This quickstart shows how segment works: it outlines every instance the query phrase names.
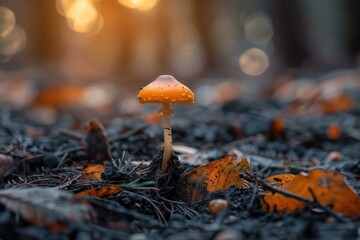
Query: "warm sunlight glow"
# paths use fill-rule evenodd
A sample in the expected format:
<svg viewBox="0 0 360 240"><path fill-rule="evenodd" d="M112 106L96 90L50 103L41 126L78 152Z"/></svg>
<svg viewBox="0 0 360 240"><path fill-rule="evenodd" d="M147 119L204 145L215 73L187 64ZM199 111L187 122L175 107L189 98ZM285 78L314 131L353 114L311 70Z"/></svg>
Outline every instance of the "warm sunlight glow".
<svg viewBox="0 0 360 240"><path fill-rule="evenodd" d="M251 76L257 76L261 74L266 71L269 66L269 58L267 54L262 50L257 48L251 48L243 53L240 57L239 60L239 65L242 71L247 74Z"/></svg>
<svg viewBox="0 0 360 240"><path fill-rule="evenodd" d="M102 29L104 21L103 20L103 16L99 13L94 4L94 0L56 0L56 6L58 13L66 17L67 18L68 26L73 30L80 33L85 33L88 35L93 35L97 33Z"/></svg>
<svg viewBox="0 0 360 240"><path fill-rule="evenodd" d="M14 13L9 9L4 7L0 7L0 35L1 37L6 35L14 29L15 23L16 22Z"/></svg>
<svg viewBox="0 0 360 240"><path fill-rule="evenodd" d="M76 0L56 0L56 8L58 13L66 17L66 15L69 10L73 4Z"/></svg>
<svg viewBox="0 0 360 240"><path fill-rule="evenodd" d="M158 1L159 0L118 0L121 4L129 8L136 9L142 11L146 11L150 10L154 8Z"/></svg>
<svg viewBox="0 0 360 240"><path fill-rule="evenodd" d="M95 7L91 1L89 0L76 0L69 9L66 15L68 18L68 23L71 28L75 31L83 33L89 32L91 29L95 24L98 17L98 13Z"/></svg>

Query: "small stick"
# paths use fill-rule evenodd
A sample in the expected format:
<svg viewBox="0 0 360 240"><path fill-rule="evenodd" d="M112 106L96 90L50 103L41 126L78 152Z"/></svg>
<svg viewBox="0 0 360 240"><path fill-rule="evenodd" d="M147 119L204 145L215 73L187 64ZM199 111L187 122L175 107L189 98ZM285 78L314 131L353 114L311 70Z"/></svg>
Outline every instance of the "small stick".
<svg viewBox="0 0 360 240"><path fill-rule="evenodd" d="M80 141L84 138L83 134L75 132L75 131L70 130L62 128L59 129L59 134L60 134L73 139L76 140Z"/></svg>

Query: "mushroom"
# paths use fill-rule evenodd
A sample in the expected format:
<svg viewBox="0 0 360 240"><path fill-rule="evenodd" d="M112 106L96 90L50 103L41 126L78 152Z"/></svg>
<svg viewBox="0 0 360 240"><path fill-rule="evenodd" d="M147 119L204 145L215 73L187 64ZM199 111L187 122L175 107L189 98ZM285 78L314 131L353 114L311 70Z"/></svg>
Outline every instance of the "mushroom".
<svg viewBox="0 0 360 240"><path fill-rule="evenodd" d="M171 114L175 111L170 108L170 104L179 103L185 104L194 103L194 93L187 87L181 83L176 80L173 76L167 75L162 75L157 78L151 83L141 89L138 95L138 99L140 103L162 103L163 107L159 111L162 117L162 126L164 130L164 150L163 159L161 164L161 168L163 171L167 170L172 154L172 139L170 122Z"/></svg>

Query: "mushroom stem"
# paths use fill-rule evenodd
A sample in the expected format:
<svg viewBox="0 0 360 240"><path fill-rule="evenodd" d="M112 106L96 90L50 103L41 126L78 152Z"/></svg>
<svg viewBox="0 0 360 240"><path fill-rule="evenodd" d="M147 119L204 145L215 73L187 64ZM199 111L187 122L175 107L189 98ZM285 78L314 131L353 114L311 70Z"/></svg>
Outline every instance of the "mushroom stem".
<svg viewBox="0 0 360 240"><path fill-rule="evenodd" d="M170 123L171 115L174 111L170 108L169 103L163 103L163 108L159 110L162 115L162 124L164 131L164 149L163 158L161 166L161 169L164 171L168 169L170 160L172 155L172 139L171 128Z"/></svg>

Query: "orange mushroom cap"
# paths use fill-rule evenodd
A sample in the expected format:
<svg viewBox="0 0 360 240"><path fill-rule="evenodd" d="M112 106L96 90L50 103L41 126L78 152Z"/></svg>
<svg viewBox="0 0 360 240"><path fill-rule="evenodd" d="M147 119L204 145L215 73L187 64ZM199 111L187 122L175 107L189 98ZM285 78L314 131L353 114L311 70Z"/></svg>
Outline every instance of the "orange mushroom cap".
<svg viewBox="0 0 360 240"><path fill-rule="evenodd" d="M138 95L138 99L140 103L182 103L186 104L190 103L194 103L194 93L187 87L178 81L171 75L162 75L157 78L151 83L141 89Z"/></svg>

